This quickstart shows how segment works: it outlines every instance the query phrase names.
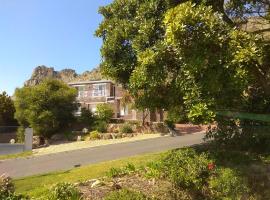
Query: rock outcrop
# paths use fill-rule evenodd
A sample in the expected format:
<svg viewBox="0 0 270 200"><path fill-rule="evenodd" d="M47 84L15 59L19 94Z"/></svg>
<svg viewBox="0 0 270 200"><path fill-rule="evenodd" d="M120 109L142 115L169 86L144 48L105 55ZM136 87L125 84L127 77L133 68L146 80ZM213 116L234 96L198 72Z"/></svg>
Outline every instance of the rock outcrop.
<svg viewBox="0 0 270 200"><path fill-rule="evenodd" d="M80 81L100 80L102 79L101 73L99 68L96 68L91 71L87 71L81 74L77 74L75 70L71 69L64 69L60 71L55 71L53 67L47 67L43 65L35 68L30 79L26 81L24 85L27 86L33 86L38 84L44 80L44 79L51 78L61 80L67 83L71 82Z"/></svg>

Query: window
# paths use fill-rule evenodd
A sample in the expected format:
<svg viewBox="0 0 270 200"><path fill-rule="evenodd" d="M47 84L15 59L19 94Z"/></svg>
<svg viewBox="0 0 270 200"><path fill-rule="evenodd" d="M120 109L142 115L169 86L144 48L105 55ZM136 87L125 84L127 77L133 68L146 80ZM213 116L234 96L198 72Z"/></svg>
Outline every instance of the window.
<svg viewBox="0 0 270 200"><path fill-rule="evenodd" d="M103 84L94 84L93 87L92 96L96 97L105 96L106 89L105 86L107 85Z"/></svg>
<svg viewBox="0 0 270 200"><path fill-rule="evenodd" d="M120 113L121 116L124 116L129 114L129 109L127 104L126 106L122 107Z"/></svg>
<svg viewBox="0 0 270 200"><path fill-rule="evenodd" d="M79 86L78 88L77 86L78 92L78 97L84 97L85 95L85 87L83 86Z"/></svg>

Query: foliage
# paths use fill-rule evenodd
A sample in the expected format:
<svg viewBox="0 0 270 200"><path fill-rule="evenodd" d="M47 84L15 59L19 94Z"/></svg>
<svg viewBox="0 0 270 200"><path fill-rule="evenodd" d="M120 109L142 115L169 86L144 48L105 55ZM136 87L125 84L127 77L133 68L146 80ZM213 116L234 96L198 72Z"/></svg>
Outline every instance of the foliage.
<svg viewBox="0 0 270 200"><path fill-rule="evenodd" d="M175 125L174 121L169 120L165 120L165 124L166 124L168 128L173 129L175 128Z"/></svg>
<svg viewBox="0 0 270 200"><path fill-rule="evenodd" d="M136 107L142 109L148 108L153 109L159 108L169 110L181 107L190 121L197 123L209 123L215 119L217 109L232 109L252 111L258 113L269 113L269 96L270 92L269 65L269 41L264 40L261 36L246 32L240 29L244 19L248 16L262 17L269 21L269 3L260 0L254 1L247 0L243 1L232 0L228 1L204 0L189 1L165 0L149 0L131 1L114 0L110 5L101 8L100 12L104 18L95 34L103 39L101 52L103 59L101 70L106 75L127 87L135 101ZM265 11L258 15L257 11Z"/></svg>
<svg viewBox="0 0 270 200"><path fill-rule="evenodd" d="M115 167L110 168L110 170L105 174L109 177L113 178L118 177L132 173L136 171L136 168L134 164L130 163L127 164L127 165L121 168L113 168Z"/></svg>
<svg viewBox="0 0 270 200"><path fill-rule="evenodd" d="M209 181L209 188L213 199L240 199L249 192L246 184L243 179L236 174L236 172L231 169L227 168L223 169L219 169L215 171L215 176L211 177Z"/></svg>
<svg viewBox="0 0 270 200"><path fill-rule="evenodd" d="M217 121L218 121L217 125L208 130L205 139L208 140L214 139L214 144L220 146L229 146L235 148L233 149L246 150L256 152L269 152L270 150L269 144L270 140L270 133L269 135L270 128L270 124L266 122L262 122L251 120L244 120L221 117L219 117Z"/></svg>
<svg viewBox="0 0 270 200"><path fill-rule="evenodd" d="M105 104L98 104L96 110L96 114L99 120L107 122L109 122L109 121L113 116L113 111L112 107L108 104L104 103Z"/></svg>
<svg viewBox="0 0 270 200"><path fill-rule="evenodd" d="M133 133L133 131L131 125L129 123L125 123L121 125L119 130L121 134L122 133Z"/></svg>
<svg viewBox="0 0 270 200"><path fill-rule="evenodd" d="M64 182L63 183L59 183L52 187L50 191L51 192L51 196L50 199L53 200L79 200L80 198L80 193L76 187L73 184Z"/></svg>
<svg viewBox="0 0 270 200"><path fill-rule="evenodd" d="M34 133L45 137L49 138L56 132L68 126L70 122L72 122L74 118L73 113L76 109L76 104L74 103L76 100L76 90L61 82L56 80L51 80L49 79L44 81L40 84L36 86L30 87L24 87L15 91L15 103L16 111L15 116L21 126L25 127L29 125L34 129Z"/></svg>
<svg viewBox="0 0 270 200"><path fill-rule="evenodd" d="M15 188L13 183L12 182L10 177L7 177L3 175L1 175L0 178L0 199L7 200L25 200L29 199L28 197L21 195L19 195L15 194Z"/></svg>
<svg viewBox="0 0 270 200"><path fill-rule="evenodd" d="M170 108L168 111L167 119L170 121L174 122L175 123L181 123L186 122L188 121L188 117L186 113L185 114L185 109L181 106L175 106L174 108Z"/></svg>
<svg viewBox="0 0 270 200"><path fill-rule="evenodd" d="M99 139L101 138L100 133L97 131L93 131L89 133L90 137L89 135L90 139L94 140Z"/></svg>
<svg viewBox="0 0 270 200"><path fill-rule="evenodd" d="M105 200L149 200L151 199L147 197L143 194L139 192L136 192L125 189L120 189L122 190L111 192L106 198L105 196Z"/></svg>
<svg viewBox="0 0 270 200"><path fill-rule="evenodd" d="M13 126L18 124L14 118L15 109L14 104L10 96L8 96L6 92L4 92L0 94L0 126Z"/></svg>
<svg viewBox="0 0 270 200"><path fill-rule="evenodd" d="M195 150L187 148L182 150L175 150L171 151L166 155L162 161L162 167L161 169L166 177L172 182L175 187L187 189L191 191L193 190L198 192L202 190L211 174L211 172L208 168L208 165L213 162L206 153L197 154Z"/></svg>
<svg viewBox="0 0 270 200"><path fill-rule="evenodd" d="M42 195L43 196L47 193L49 188L53 185L60 182L68 182L72 183L88 181L88 180L97 178L104 177L111 167L121 168L127 164L125 163L131 163L137 167L144 165L149 162L153 161L159 158L161 156L158 154L145 154L143 155L135 156L118 160L108 161L104 162L81 167L72 169L67 171L61 171L45 174L26 177L14 180L15 185L17 192L23 193L28 195L35 199L39 199Z"/></svg>
<svg viewBox="0 0 270 200"><path fill-rule="evenodd" d="M102 133L106 133L107 131L107 127L108 125L106 121L104 121L98 120L100 121L96 121L95 124L95 128L98 132Z"/></svg>
<svg viewBox="0 0 270 200"><path fill-rule="evenodd" d="M19 126L16 133L17 141L17 142L22 143L24 142L25 138L25 128L23 126Z"/></svg>
<svg viewBox="0 0 270 200"><path fill-rule="evenodd" d="M9 177L7 177L3 175L1 176L0 177L0 196L2 197L6 197L15 192L15 188L11 181L11 178Z"/></svg>
<svg viewBox="0 0 270 200"><path fill-rule="evenodd" d="M85 108L82 108L81 110L81 114L78 118L78 121L90 127L94 124L95 120L95 117L93 113L89 110Z"/></svg>

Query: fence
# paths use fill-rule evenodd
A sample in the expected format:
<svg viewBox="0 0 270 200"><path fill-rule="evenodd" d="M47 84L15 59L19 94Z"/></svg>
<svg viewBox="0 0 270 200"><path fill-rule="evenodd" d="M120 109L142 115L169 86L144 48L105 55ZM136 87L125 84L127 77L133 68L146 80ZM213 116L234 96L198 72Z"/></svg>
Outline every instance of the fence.
<svg viewBox="0 0 270 200"><path fill-rule="evenodd" d="M33 129L29 128L26 128L25 131L24 138L25 136L24 143L14 143L12 142L16 141L16 134L18 127L12 126L6 126L4 127L0 127L0 155L10 154L19 153L25 151L33 150L32 149L32 143L33 133Z"/></svg>

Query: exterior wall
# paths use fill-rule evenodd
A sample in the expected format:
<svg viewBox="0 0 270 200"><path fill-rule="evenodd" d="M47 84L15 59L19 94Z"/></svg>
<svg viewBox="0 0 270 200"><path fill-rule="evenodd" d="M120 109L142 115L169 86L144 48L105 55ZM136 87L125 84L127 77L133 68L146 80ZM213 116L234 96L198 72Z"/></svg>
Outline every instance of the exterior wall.
<svg viewBox="0 0 270 200"><path fill-rule="evenodd" d="M114 118L121 118L127 120L136 120L143 121L148 122L163 121L163 111L157 111L153 112L145 111L143 117L143 113L144 112L129 108L121 117L121 114L123 110L123 105L122 107L120 101L124 94L125 90L121 85L116 85L112 82L108 81L104 82L100 81L95 81L91 82L91 81L87 83L75 83L69 84L73 87L77 87L76 88L83 86L85 87L83 92L80 93L82 95L77 97L77 101L81 104L81 108L85 108L90 110L94 112L96 108L97 105L101 103L106 103L110 104L114 112ZM93 96L93 88L95 84L105 84L105 95L103 96ZM78 93L79 94L79 90Z"/></svg>

